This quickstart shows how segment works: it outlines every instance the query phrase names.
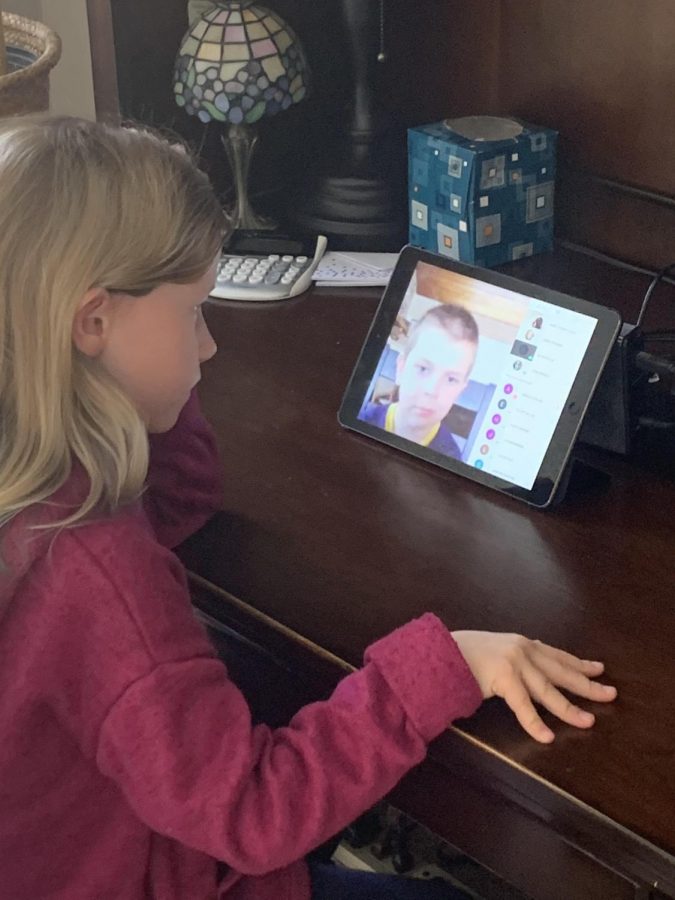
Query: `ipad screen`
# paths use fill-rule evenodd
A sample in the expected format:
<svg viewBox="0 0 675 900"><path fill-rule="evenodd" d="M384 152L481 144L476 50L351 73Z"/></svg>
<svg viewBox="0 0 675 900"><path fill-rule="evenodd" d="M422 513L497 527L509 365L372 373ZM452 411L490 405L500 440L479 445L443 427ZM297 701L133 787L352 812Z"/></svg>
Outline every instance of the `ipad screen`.
<svg viewBox="0 0 675 900"><path fill-rule="evenodd" d="M597 318L425 262L417 262L356 417L362 422L528 490L532 488L596 327Z"/></svg>

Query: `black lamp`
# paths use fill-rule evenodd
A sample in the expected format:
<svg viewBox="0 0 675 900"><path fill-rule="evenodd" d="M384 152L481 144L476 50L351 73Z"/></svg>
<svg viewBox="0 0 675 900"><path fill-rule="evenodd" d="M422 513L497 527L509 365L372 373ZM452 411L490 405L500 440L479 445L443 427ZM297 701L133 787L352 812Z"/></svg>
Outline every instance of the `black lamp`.
<svg viewBox="0 0 675 900"><path fill-rule="evenodd" d="M403 139L395 146L383 127L381 113L376 109L375 90L375 69L385 58L384 42L384 0L340 0L340 9L348 33L348 51L351 62L351 114L342 138L306 186L304 200L290 212L302 230L326 234L335 249L370 250L399 250L406 238L405 145Z"/></svg>

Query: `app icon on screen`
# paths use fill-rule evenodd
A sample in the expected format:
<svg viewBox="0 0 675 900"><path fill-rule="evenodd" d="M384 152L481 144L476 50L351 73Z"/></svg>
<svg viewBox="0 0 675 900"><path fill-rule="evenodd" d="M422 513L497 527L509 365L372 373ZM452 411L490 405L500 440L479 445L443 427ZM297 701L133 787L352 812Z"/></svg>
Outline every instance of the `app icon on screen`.
<svg viewBox="0 0 675 900"><path fill-rule="evenodd" d="M519 340L515 340L511 352L512 355L528 360L533 360L537 349L535 345Z"/></svg>

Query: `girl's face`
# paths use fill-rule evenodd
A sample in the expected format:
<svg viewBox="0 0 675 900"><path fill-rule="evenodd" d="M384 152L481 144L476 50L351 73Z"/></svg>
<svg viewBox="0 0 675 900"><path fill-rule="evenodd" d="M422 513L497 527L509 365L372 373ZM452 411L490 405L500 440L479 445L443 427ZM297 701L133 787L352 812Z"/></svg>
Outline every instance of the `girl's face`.
<svg viewBox="0 0 675 900"><path fill-rule="evenodd" d="M217 264L216 260L198 281L188 284L163 284L142 298L117 293L111 296L111 314L109 318L105 343L98 357L99 361L121 386L136 406L150 432L165 432L173 427L192 390L200 379L200 364L214 356L217 348L203 317L202 304L214 286Z"/></svg>

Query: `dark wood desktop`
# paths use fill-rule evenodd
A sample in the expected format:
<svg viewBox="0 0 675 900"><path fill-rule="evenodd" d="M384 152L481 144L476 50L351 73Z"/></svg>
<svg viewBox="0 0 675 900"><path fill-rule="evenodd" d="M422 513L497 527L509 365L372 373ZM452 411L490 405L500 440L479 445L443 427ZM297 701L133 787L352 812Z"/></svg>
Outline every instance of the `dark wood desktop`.
<svg viewBox="0 0 675 900"><path fill-rule="evenodd" d="M607 664L607 680L619 686L619 699L610 707L596 707L597 723L588 733L557 724L554 745L540 746L522 732L500 701L489 701L472 720L459 722L431 746L428 759L399 785L391 801L536 900L597 900L675 896L675 590L675 464L662 440L645 440L635 461L597 457L612 475L608 486L574 494L552 511L540 512L340 428L335 414L377 304L377 289L323 289L280 304L207 304L206 316L219 346L219 355L205 366L200 390L204 408L215 427L223 460L226 510L181 550L191 572L195 603L265 667L278 667L277 695L233 659L233 668L264 715L278 722L300 703L325 696L345 670L359 665L365 645L412 617L432 609L451 627L517 631ZM516 274L616 307L633 322L648 279L563 251L517 264ZM675 326L673 309L656 324Z"/></svg>

